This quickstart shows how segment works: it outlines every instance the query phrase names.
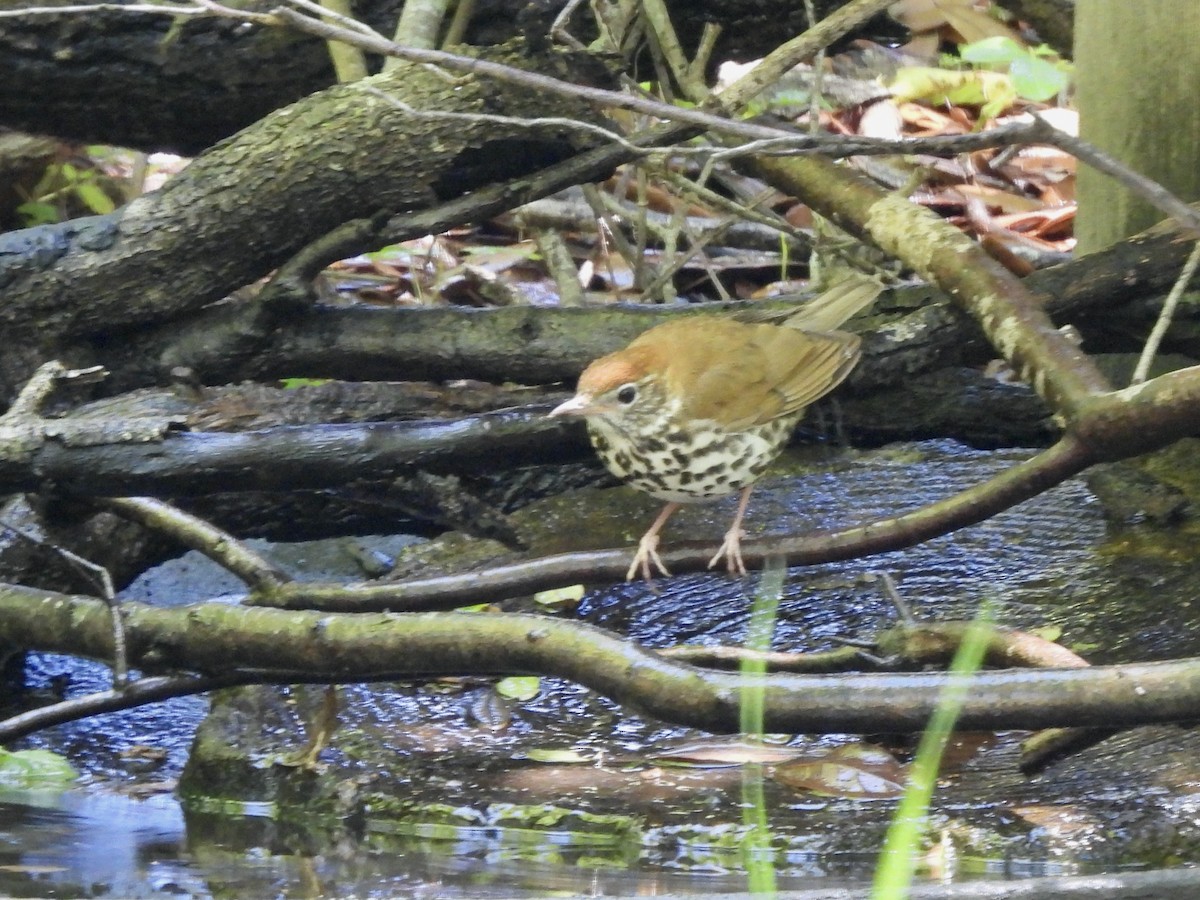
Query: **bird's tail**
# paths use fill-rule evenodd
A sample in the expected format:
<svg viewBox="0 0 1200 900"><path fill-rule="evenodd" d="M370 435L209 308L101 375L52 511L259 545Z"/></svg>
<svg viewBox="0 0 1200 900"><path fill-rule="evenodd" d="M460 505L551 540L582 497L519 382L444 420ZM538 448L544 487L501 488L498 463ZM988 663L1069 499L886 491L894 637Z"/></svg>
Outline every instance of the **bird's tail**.
<svg viewBox="0 0 1200 900"><path fill-rule="evenodd" d="M870 305L882 291L881 285L868 276L852 273L820 295L807 302L802 308L787 318L782 324L807 331L824 332L833 331L857 313Z"/></svg>

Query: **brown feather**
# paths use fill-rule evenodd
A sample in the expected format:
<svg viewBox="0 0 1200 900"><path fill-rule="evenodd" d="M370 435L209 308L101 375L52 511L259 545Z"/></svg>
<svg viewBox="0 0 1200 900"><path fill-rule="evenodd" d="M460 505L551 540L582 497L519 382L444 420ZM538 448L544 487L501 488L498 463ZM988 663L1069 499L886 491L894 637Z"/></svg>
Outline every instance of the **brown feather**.
<svg viewBox="0 0 1200 900"><path fill-rule="evenodd" d="M848 333L804 331L796 327L806 320L796 315L785 324L746 323L725 317L697 316L667 322L643 333L626 348L594 361L581 375L577 391L594 398L627 383L639 383L652 376L660 380L668 395L679 398L686 417L717 422L727 429L742 430L796 414L840 384L859 360L859 338ZM837 310L835 317L856 311L863 303L861 296ZM838 293L834 291L816 302L819 308Z"/></svg>
<svg viewBox="0 0 1200 900"><path fill-rule="evenodd" d="M646 370L663 372L668 391L682 399L684 415L717 422L736 431L795 414L842 382L858 358L858 337L842 333L812 334L785 327L746 324L723 318L697 317L663 324L640 336L627 350L634 359L652 358L662 366Z"/></svg>

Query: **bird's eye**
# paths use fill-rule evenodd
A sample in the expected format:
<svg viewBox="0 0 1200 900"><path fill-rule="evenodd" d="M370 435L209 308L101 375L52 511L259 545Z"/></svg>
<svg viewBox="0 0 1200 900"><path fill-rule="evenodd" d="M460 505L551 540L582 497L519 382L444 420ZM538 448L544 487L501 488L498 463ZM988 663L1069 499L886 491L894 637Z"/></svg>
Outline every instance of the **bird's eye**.
<svg viewBox="0 0 1200 900"><path fill-rule="evenodd" d="M632 404L636 399L638 395L638 391L635 385L631 384L626 384L619 389L616 395L619 402L625 405Z"/></svg>

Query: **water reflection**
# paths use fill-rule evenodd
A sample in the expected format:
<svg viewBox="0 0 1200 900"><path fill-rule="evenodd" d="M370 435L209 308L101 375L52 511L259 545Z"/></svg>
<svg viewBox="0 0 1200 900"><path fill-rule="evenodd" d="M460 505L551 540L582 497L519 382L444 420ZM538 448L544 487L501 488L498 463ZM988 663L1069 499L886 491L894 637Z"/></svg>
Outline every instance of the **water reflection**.
<svg viewBox="0 0 1200 900"><path fill-rule="evenodd" d="M144 897L170 895L202 895L206 892L205 881L181 862L185 831L182 813L173 798L162 796L138 801L118 795L73 790L61 793L0 792L0 894L16 897Z"/></svg>
<svg viewBox="0 0 1200 900"><path fill-rule="evenodd" d="M165 795L140 800L109 793L94 793L76 789L60 793L0 792L0 896L61 898L239 897L324 896L450 898L541 897L552 891L586 895L735 892L746 889L745 877L736 873L681 874L625 871L587 865L587 860L531 862L525 852L505 848L501 835L466 846L452 842L397 853L394 843L385 852L357 843L332 844L315 856L289 852L287 836L269 819L190 818L187 824L175 799Z"/></svg>

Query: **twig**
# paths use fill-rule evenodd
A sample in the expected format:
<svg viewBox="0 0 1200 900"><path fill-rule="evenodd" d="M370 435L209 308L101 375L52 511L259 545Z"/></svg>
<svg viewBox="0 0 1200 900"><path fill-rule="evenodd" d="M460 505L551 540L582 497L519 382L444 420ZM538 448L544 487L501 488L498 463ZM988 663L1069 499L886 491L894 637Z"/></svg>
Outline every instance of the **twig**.
<svg viewBox="0 0 1200 900"><path fill-rule="evenodd" d="M127 13L145 13L161 15L195 16L200 17L212 15L211 11L197 3L183 4L138 4L104 3L94 3L41 7L28 7L0 10L0 18L12 18L49 15L86 14L100 12Z"/></svg>
<svg viewBox="0 0 1200 900"><path fill-rule="evenodd" d="M1143 349L1130 381L1131 385L1143 383L1147 378L1155 356L1169 327L1178 303L1194 276L1200 261L1200 242L1198 242L1181 270L1180 274L1164 302L1159 315Z"/></svg>
<svg viewBox="0 0 1200 900"><path fill-rule="evenodd" d="M1091 145L1056 128L1035 115L1031 123L1011 125L974 135L895 140L802 134L789 130L733 120L701 110L680 108L642 96L578 85L501 64L441 51L400 47L361 23L349 20L343 28L281 6L270 14L259 14L224 6L211 0L195 0L195 5L123 6L104 3L0 11L0 18L105 11L131 11L171 15L211 15L270 25L285 23L326 40L339 40L371 52L492 78L536 90L547 91L729 135L754 142L723 150L702 150L722 159L753 154L789 154L818 152L835 158L856 155L953 154L1017 143L1048 144L1063 149L1115 179L1142 198L1200 235L1200 214L1156 182L1132 170ZM856 25L863 17L887 6L887 0L855 0L801 36L777 49L749 74L719 95L723 109L739 108L782 73ZM310 0L286 0L293 5L328 16L329 12ZM685 152L685 148L673 148L673 152Z"/></svg>
<svg viewBox="0 0 1200 900"><path fill-rule="evenodd" d="M442 49L462 43L465 34L475 9L475 0L457 0L451 21L442 40Z"/></svg>
<svg viewBox="0 0 1200 900"><path fill-rule="evenodd" d="M40 730L95 715L137 707L173 698L261 681L262 675L239 673L216 676L167 676L143 678L131 683L118 690L98 692L26 711L0 721L0 745Z"/></svg>
<svg viewBox="0 0 1200 900"><path fill-rule="evenodd" d="M97 499L97 504L111 510L122 517L169 536L186 546L199 552L241 579L254 591L268 592L292 579L285 571L257 553L231 534L164 501L146 497Z"/></svg>
<svg viewBox="0 0 1200 900"><path fill-rule="evenodd" d="M436 110L419 110L373 86L363 86L362 91L378 97L398 109L417 118L433 120L457 120L477 122L488 122L504 125L516 125L529 128L550 128L580 131L610 141L639 156L668 151L658 148L649 148L635 144L614 131L593 123L562 117L544 117L526 118L494 114L474 113L464 113Z"/></svg>
<svg viewBox="0 0 1200 900"><path fill-rule="evenodd" d="M321 19L329 19L347 29L380 40L387 40L385 36L351 15L341 13L329 8L314 0L284 0L284 2L308 12ZM197 2L207 2L207 0L197 0Z"/></svg>
<svg viewBox="0 0 1200 900"><path fill-rule="evenodd" d="M889 0L852 0L800 35L776 48L748 73L711 99L709 105L716 105L728 112L738 111L768 86L776 84L782 76L796 65L815 54L889 6Z"/></svg>
<svg viewBox="0 0 1200 900"><path fill-rule="evenodd" d="M99 591L110 612L113 647L113 691L123 691L128 685L128 658L126 632L120 604L116 597L111 575L107 569L80 556L72 551L47 540L39 538L10 523L0 520L0 527L35 546L47 548L60 556L78 572L86 577Z"/></svg>
<svg viewBox="0 0 1200 900"><path fill-rule="evenodd" d="M449 0L406 0L402 8L394 31L393 40L407 46L426 48L434 48L437 44L437 36L445 19L449 12ZM385 61L383 71L392 71L399 60L391 58Z"/></svg>
<svg viewBox="0 0 1200 900"><path fill-rule="evenodd" d="M361 49L347 45L343 41L327 41L328 52L334 67L338 83L349 83L361 80L369 75L365 55ZM348 0L323 0L322 7L330 15L341 17L349 17L350 7Z"/></svg>
<svg viewBox="0 0 1200 900"><path fill-rule="evenodd" d="M1181 200L1164 187L1148 177L1129 168L1096 146L1055 127L1038 115L1034 115L1030 133L1031 141L1048 143L1073 155L1098 171L1108 175L1159 209L1181 222L1200 237L1200 211Z"/></svg>
<svg viewBox="0 0 1200 900"><path fill-rule="evenodd" d="M914 625L918 622L910 606L900 594L893 577L888 572L879 572L876 577L882 591L899 615L902 622L906 625Z"/></svg>
<svg viewBox="0 0 1200 900"><path fill-rule="evenodd" d="M563 7L553 22L549 31L551 38L575 50L585 50L584 44L574 37L566 27L571 17L585 1L583 0L570 0Z"/></svg>
<svg viewBox="0 0 1200 900"><path fill-rule="evenodd" d="M1034 496L1078 472L1094 461L1086 446L1068 436L1040 454L954 496L909 513L828 533L745 542L742 554L748 565L759 565L771 554L785 554L790 565L805 565L848 559L905 548L977 522ZM629 564L629 548L568 553L496 566L479 571L411 580L402 583L341 586L292 583L278 587L269 596L249 598L252 604L285 608L345 611L444 609L571 584L586 576L591 581L623 578ZM705 542L686 542L665 549L661 555L672 571L702 571L711 557L711 547Z"/></svg>
<svg viewBox="0 0 1200 900"><path fill-rule="evenodd" d="M710 92L702 79L703 71L697 72L687 59L672 23L664 0L642 0L642 14L647 24L648 32L661 53L672 76L686 98L695 103L702 103Z"/></svg>

